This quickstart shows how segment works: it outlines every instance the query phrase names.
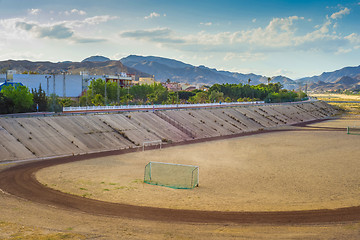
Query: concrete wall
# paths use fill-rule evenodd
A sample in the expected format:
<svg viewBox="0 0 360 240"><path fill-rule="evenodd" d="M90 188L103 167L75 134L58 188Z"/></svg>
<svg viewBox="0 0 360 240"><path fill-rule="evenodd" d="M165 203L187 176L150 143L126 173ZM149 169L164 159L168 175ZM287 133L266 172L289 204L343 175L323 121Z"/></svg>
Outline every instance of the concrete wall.
<svg viewBox="0 0 360 240"><path fill-rule="evenodd" d="M276 105L249 106L192 110L170 110L155 112L133 112L129 113L76 116L41 117L23 118L0 118L0 161L8 161L24 159L30 159L92 152L141 147L143 142L161 140L165 143L170 142L178 142L220 136L224 136L286 125L325 118L334 114L338 111L324 102L305 102L307 103Z"/></svg>
<svg viewBox="0 0 360 240"><path fill-rule="evenodd" d="M54 82L53 75L29 74L14 74L12 82L19 82L28 87L30 91L33 89L38 89L40 84L43 90L48 94L54 94ZM82 75L65 75L65 89L66 97L79 97L82 92L82 79L83 79ZM55 75L55 94L61 97L64 95L63 80L64 79L63 75ZM49 93L47 90L47 80L44 76L52 76L49 79ZM87 76L88 79L93 78L97 79L103 76L91 75ZM4 81L5 79L5 74L0 74L0 79ZM90 85L90 81L84 83L86 84Z"/></svg>

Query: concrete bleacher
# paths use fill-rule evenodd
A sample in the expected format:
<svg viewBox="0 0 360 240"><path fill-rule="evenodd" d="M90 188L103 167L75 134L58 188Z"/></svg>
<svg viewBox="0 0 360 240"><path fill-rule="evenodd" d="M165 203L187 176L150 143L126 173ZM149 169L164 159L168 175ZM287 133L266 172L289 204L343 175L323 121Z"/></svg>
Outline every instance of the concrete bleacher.
<svg viewBox="0 0 360 240"><path fill-rule="evenodd" d="M71 116L59 116L16 118L0 118L0 161L7 161L89 153L99 151L106 151L129 148L141 148L144 142L160 140L164 143L187 141L191 139L201 139L220 136L224 136L270 128L320 119L331 116L337 112L335 108L323 102L305 102L293 104L277 104L200 109L166 110L155 112L131 112L115 114L99 114Z"/></svg>

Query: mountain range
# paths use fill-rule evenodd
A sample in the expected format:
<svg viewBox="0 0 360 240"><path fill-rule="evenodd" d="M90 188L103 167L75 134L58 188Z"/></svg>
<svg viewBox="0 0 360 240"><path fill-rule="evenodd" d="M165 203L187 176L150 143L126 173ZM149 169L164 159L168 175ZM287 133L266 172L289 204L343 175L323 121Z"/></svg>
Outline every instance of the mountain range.
<svg viewBox="0 0 360 240"><path fill-rule="evenodd" d="M102 75L104 74L111 75L121 72L126 72L130 74L134 74L138 77L148 77L154 75L157 81L165 82L167 80L198 85L211 85L217 83L221 84L226 83L240 83L247 84L249 79L251 80L250 85L256 85L262 83L267 83L268 77L252 73L246 74L236 72L224 71L204 66L194 66L174 59L152 56L146 56L130 55L119 60L110 60L109 58L101 56L92 56L85 59L81 62L74 62L68 61L55 63L47 62L13 61L15 60L0 61L0 73L7 69L13 69L20 73L26 71L45 73L56 73L64 70L73 74L78 74L82 71L87 71L91 74ZM308 90L323 91L341 89L347 89L352 90L360 88L360 65L353 67L347 67L331 72L325 72L318 76L306 77L294 80L284 76L273 76L270 81L274 83L280 82L286 89L298 89L301 85L303 89L306 83Z"/></svg>

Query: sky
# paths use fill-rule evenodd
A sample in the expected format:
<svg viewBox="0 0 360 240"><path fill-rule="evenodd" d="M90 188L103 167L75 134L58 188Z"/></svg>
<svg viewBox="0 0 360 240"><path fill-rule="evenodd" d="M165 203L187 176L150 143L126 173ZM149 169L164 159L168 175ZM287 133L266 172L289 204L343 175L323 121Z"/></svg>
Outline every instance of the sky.
<svg viewBox="0 0 360 240"><path fill-rule="evenodd" d="M0 61L9 60L52 61L50 62L69 61L79 62L90 56L99 55L118 60L129 55L156 56L174 59L197 66L202 65L220 70L244 73L253 73L269 77L281 75L295 79L316 75L350 66L360 66L360 0L346 1L321 0L315 1L265 0L128 0L0 0Z"/></svg>

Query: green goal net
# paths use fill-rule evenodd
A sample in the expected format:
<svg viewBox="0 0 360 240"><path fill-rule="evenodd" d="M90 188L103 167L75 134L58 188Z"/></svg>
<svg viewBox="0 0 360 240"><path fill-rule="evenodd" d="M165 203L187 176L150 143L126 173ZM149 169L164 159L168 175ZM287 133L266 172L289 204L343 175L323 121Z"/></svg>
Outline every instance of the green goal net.
<svg viewBox="0 0 360 240"><path fill-rule="evenodd" d="M360 127L347 127L347 134L351 134L360 135Z"/></svg>
<svg viewBox="0 0 360 240"><path fill-rule="evenodd" d="M155 162L149 162L145 167L144 182L152 185L156 185L168 187L176 189L191 189L199 185L199 168L198 166L178 164L167 163Z"/></svg>

